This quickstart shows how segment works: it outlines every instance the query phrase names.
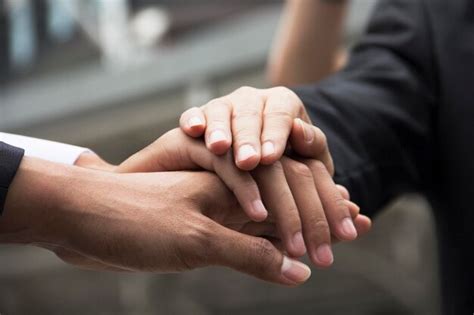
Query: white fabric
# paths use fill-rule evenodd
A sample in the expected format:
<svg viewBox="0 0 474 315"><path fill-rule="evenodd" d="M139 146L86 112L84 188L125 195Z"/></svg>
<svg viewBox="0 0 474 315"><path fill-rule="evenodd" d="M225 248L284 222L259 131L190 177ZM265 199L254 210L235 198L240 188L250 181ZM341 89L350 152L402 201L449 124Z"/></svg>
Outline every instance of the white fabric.
<svg viewBox="0 0 474 315"><path fill-rule="evenodd" d="M0 141L21 148L25 149L25 155L63 164L73 165L81 154L90 151L89 149L62 143L45 140L0 132Z"/></svg>

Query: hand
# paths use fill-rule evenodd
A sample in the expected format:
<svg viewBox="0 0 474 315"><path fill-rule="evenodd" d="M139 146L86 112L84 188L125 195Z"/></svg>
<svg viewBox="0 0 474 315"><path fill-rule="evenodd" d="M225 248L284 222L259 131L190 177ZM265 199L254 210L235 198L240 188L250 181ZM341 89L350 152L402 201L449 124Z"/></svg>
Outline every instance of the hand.
<svg viewBox="0 0 474 315"><path fill-rule="evenodd" d="M310 120L302 103L295 93L285 87L279 87L267 89L257 89L249 87L242 87L226 96L214 99L200 108L192 108L183 113L180 119L180 126L187 135L194 137L199 137L205 134L205 141L208 148L215 154L223 154L233 147L236 165L243 170L250 170L256 167L259 163L266 164L271 164L279 160L285 151L295 118L299 118L310 124Z"/></svg>
<svg viewBox="0 0 474 315"><path fill-rule="evenodd" d="M219 176L234 193L250 218L256 221L262 221L266 216L266 210L260 216L251 205L258 201L261 205L260 192L270 211L270 220L275 221L279 235L283 240L284 247L290 255L298 257L305 253L305 242L313 262L320 267L328 267L332 262L332 253L330 248L331 238L330 228L336 240L353 240L358 234L363 234L369 230L371 222L367 217L358 215L359 207L344 198L349 199L347 190L334 184L324 165L317 161L302 161L312 166L313 171L303 163L286 157L270 166L262 166L252 172L253 178L248 173L238 170L235 166L230 152L219 157L209 152L200 140L189 138L178 128L167 133L145 149L135 154L116 168L117 172L148 172L203 169L216 172ZM329 209L335 208L337 210L326 214L322 207ZM356 228L346 227L348 223L352 224L353 217ZM319 198L318 191L322 191L323 200ZM303 131L295 128L296 136ZM348 217L343 216L346 208L348 212ZM295 144L300 145L296 138Z"/></svg>
<svg viewBox="0 0 474 315"><path fill-rule="evenodd" d="M243 216L234 198L213 174L196 172L176 172L137 174L116 174L66 166L25 157L7 196L4 215L0 221L0 242L34 244L54 250L67 261L80 264L80 257L86 258L90 266L113 270L167 272L187 270L210 265L227 266L265 280L286 285L297 285L307 280L310 275L310 269L303 264L285 256L266 239L243 234L224 227L231 226L239 230L259 235L264 233L269 227L246 227L249 220Z"/></svg>
<svg viewBox="0 0 474 315"><path fill-rule="evenodd" d="M322 204L332 232L344 240L350 240L355 238L353 225L350 219L349 210L331 178L334 173L334 165L329 151L324 133L318 128L311 125L307 114L302 103L294 93L288 89L281 87L261 90L247 87L243 87L226 96L214 100L200 108L193 108L182 114L180 121L181 128L190 136L198 137L205 132L205 140L208 148L216 154L221 154L229 149L232 144L237 167L246 170L252 169L260 162L264 164L271 164L280 159L286 147L288 142L295 153L308 159L298 161L303 165L289 171L296 172L304 170L302 174L312 174L319 197L315 202L317 209ZM368 218L364 218L365 222L369 224ZM325 186L319 186L323 181Z"/></svg>

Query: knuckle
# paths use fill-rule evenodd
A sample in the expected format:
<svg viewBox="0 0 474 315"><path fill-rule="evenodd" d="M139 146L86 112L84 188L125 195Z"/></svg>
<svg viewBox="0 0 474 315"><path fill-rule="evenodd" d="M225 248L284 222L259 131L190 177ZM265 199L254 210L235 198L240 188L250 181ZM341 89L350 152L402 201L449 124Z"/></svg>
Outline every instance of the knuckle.
<svg viewBox="0 0 474 315"><path fill-rule="evenodd" d="M213 237L215 228L213 223L206 220L200 220L201 222L193 228L187 229L182 238L186 239L186 243L177 248L177 256L180 260L184 269L191 270L200 267L206 266L212 263L211 259L213 250L215 252L215 244L213 241Z"/></svg>
<svg viewBox="0 0 474 315"><path fill-rule="evenodd" d="M305 164L294 161L289 164L290 165L290 169L293 174L301 178L306 179L310 179L312 182L313 178L312 173L309 167L306 165Z"/></svg>
<svg viewBox="0 0 474 315"><path fill-rule="evenodd" d="M206 131L210 132L214 130L215 129L228 128L229 123L226 119L213 117L213 119L208 122L208 129L207 127Z"/></svg>
<svg viewBox="0 0 474 315"><path fill-rule="evenodd" d="M204 104L204 108L211 110L214 108L219 107L225 107L229 108L231 104L229 100L225 97L219 97L221 98L217 98L210 101L205 105Z"/></svg>
<svg viewBox="0 0 474 315"><path fill-rule="evenodd" d="M270 90L279 94L284 95L288 95L293 92L288 88L284 86L276 86L270 89Z"/></svg>
<svg viewBox="0 0 474 315"><path fill-rule="evenodd" d="M274 247L272 243L268 240L263 238L260 238L253 243L254 248L253 249L255 254L258 259L266 260L272 256L274 249Z"/></svg>
<svg viewBox="0 0 474 315"><path fill-rule="evenodd" d="M273 92L277 93L287 101L291 102L291 103L301 107L303 107L303 105L301 101L297 95L290 89L286 87L282 86L277 86L272 88Z"/></svg>
<svg viewBox="0 0 474 315"><path fill-rule="evenodd" d="M310 225L312 231L319 234L320 235L329 235L330 231L329 225L326 219L321 217L314 217L309 220L308 224Z"/></svg>
<svg viewBox="0 0 474 315"><path fill-rule="evenodd" d="M287 232L288 232L292 235L298 231L300 231L302 227L302 225L301 221L299 217L299 213L298 208L294 207L290 207L285 217L278 219L286 221L284 222Z"/></svg>
<svg viewBox="0 0 474 315"><path fill-rule="evenodd" d="M252 180L251 179L249 180L245 178L241 178L238 182L239 183L230 183L227 185L229 188L236 196L244 198L250 196L254 194L254 192L258 192L258 187L256 183Z"/></svg>
<svg viewBox="0 0 474 315"><path fill-rule="evenodd" d="M293 116L289 111L284 108L284 106L277 105L273 110L266 113L265 114L265 118L272 122L272 126L280 128L281 127L285 127L291 125L293 120Z"/></svg>
<svg viewBox="0 0 474 315"><path fill-rule="evenodd" d="M251 107L246 107L244 108L236 108L232 113L232 119L234 120L243 119L247 119L253 117L258 117L260 116L260 112L258 109Z"/></svg>
<svg viewBox="0 0 474 315"><path fill-rule="evenodd" d="M318 150L318 152L321 152L325 150L327 146L327 137L325 133L319 128L318 127L314 127L315 139L315 144Z"/></svg>
<svg viewBox="0 0 474 315"><path fill-rule="evenodd" d="M332 193L328 195L326 201L324 196L321 196L324 206L325 212L327 216L331 221L335 220L339 220L349 215L349 210L344 199L339 191L335 188L337 190L332 192Z"/></svg>
<svg viewBox="0 0 474 315"><path fill-rule="evenodd" d="M251 253L253 259L248 260L245 264L248 268L253 270L252 272L257 275L261 276L267 274L271 271L272 267L277 264L275 255L274 254L274 247L272 243L268 240L264 238L259 238L251 243Z"/></svg>
<svg viewBox="0 0 474 315"><path fill-rule="evenodd" d="M282 165L281 161L276 161L276 162L269 166L264 168L268 168L271 169L273 172L278 173L282 173L284 172L283 163Z"/></svg>
<svg viewBox="0 0 474 315"><path fill-rule="evenodd" d="M208 124L211 124L219 126L225 124L229 123L228 122L226 119L222 118L214 118L208 122L210 123Z"/></svg>
<svg viewBox="0 0 474 315"><path fill-rule="evenodd" d="M314 171L318 173L327 172L326 166L321 161L317 160L313 160L309 162L310 164L310 168Z"/></svg>
<svg viewBox="0 0 474 315"><path fill-rule="evenodd" d="M335 207L336 208L338 212L342 212L343 213L348 212L348 208L344 199L339 191L335 191L334 194L333 200Z"/></svg>
<svg viewBox="0 0 474 315"><path fill-rule="evenodd" d="M234 91L234 93L239 94L246 94L255 92L258 89L248 86L242 86L240 87Z"/></svg>

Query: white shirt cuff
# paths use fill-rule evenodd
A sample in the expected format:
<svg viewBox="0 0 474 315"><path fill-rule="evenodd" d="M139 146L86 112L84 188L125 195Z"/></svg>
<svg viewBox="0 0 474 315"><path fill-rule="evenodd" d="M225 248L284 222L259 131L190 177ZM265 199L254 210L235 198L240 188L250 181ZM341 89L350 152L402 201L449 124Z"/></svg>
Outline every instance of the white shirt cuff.
<svg viewBox="0 0 474 315"><path fill-rule="evenodd" d="M0 141L1 141L16 147L23 148L26 156L34 157L58 163L73 165L82 153L91 152L89 149L72 145L40 139L23 136L4 133L0 132Z"/></svg>

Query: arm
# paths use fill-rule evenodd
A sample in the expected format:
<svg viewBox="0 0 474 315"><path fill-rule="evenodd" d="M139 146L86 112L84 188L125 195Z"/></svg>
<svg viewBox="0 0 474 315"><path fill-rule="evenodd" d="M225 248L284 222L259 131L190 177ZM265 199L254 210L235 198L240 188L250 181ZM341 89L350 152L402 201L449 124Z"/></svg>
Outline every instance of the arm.
<svg viewBox="0 0 474 315"><path fill-rule="evenodd" d="M304 103L314 123L326 133L334 161L336 172L336 180L349 188L352 197L366 212L371 213L395 195L405 191L423 188L423 184L428 182L432 160L436 155L433 151L433 119L436 108L437 75L434 60L431 54L432 45L423 1L397 1L381 1L369 25L367 33L353 52L349 65L341 72L318 85L309 86L294 89Z"/></svg>
<svg viewBox="0 0 474 315"><path fill-rule="evenodd" d="M434 124L438 94L436 61L432 55L433 45L423 1L398 0L394 1L385 0L379 3L365 36L353 52L349 65L341 72L319 84L298 88L294 92L282 87L261 90L248 87L241 88L226 96L215 99L201 107L188 110L181 117L181 127L188 135L196 137L204 134L208 149L217 154L227 151L232 145L237 165L242 169L253 169L258 163L270 164L281 158L290 138L292 119L298 118L310 123L309 116L318 128L313 141L317 142L319 149L308 157L315 159L322 152L329 152L327 142L335 162L336 180L350 188L351 196L368 213L372 212L393 196L405 191L423 188L422 183L429 183L432 161L436 154L433 150ZM212 135L220 131L224 136L217 141ZM245 159L239 158L242 148L246 148ZM295 148L297 153L307 156L300 148ZM249 145L254 148L252 154L247 154ZM332 165L325 164L329 171Z"/></svg>
<svg viewBox="0 0 474 315"><path fill-rule="evenodd" d="M318 81L338 69L344 61L345 57L341 50L341 40L343 32L343 27L347 9L347 0L288 0L282 15L281 22L269 60L268 71L269 82L273 85L282 85L291 86Z"/></svg>
<svg viewBox="0 0 474 315"><path fill-rule="evenodd" d="M189 170L199 168L215 172L235 195L250 219L261 222L267 218L267 212L260 196L259 188L263 190L266 203L271 207L274 216L282 218L275 221L279 231L278 239L282 239L287 251L295 257L302 256L306 250L301 232L300 215L303 226L316 221L321 221L317 228L313 226L305 229L305 239L310 240L309 245L320 244L330 244L330 234L328 229L322 229L322 221L327 221L321 207L309 206L302 207L301 200L306 199L315 194L312 182L303 185L301 173L296 173L293 169L301 169L297 162L289 159L282 160L282 167L278 168L272 167L262 168L253 174L256 179L261 178L256 182L249 173L238 170L233 163L230 153L225 157L218 157L207 151L200 141L189 139L177 129L168 133L144 150L136 154L118 167L108 164L98 156L87 149L55 142L21 136L6 134L0 134L7 140L26 146L28 155L44 157L57 161L68 163L75 161L75 165L93 169L121 172L151 172ZM354 218L355 230L341 230L340 222L344 218L331 212L328 220L332 227L335 240L351 240L355 238L357 232L362 233L370 227L370 221L366 218L357 215L358 210L357 206L345 199L348 211L346 221ZM328 195L333 196L332 189L333 183L325 169L319 169L323 172L316 177L321 180L316 182L324 189L331 187ZM322 267L327 267L332 261L329 246L325 246L325 259L318 258L313 261ZM303 133L296 124L295 139L300 139L299 144L310 147L303 140ZM293 201L290 190L294 191L297 186L301 196ZM330 201L332 206L336 207L339 203L335 201ZM275 194L275 187L280 190L280 194ZM296 210L295 200L298 205L299 216ZM326 199L321 199L325 206Z"/></svg>
<svg viewBox="0 0 474 315"><path fill-rule="evenodd" d="M188 270L209 265L224 265L266 280L287 285L295 285L306 281L311 273L307 266L283 255L268 241L262 238L242 234L224 227L228 221L246 223L244 217L235 215L241 213L231 195L213 174L176 172L141 174L117 174L92 170L25 157L22 161L9 189L3 214L0 218L0 243L31 244L54 250L64 260L80 265L78 258L85 257L96 266L107 266L109 270L164 272ZM220 213L221 225L210 219L207 213Z"/></svg>

